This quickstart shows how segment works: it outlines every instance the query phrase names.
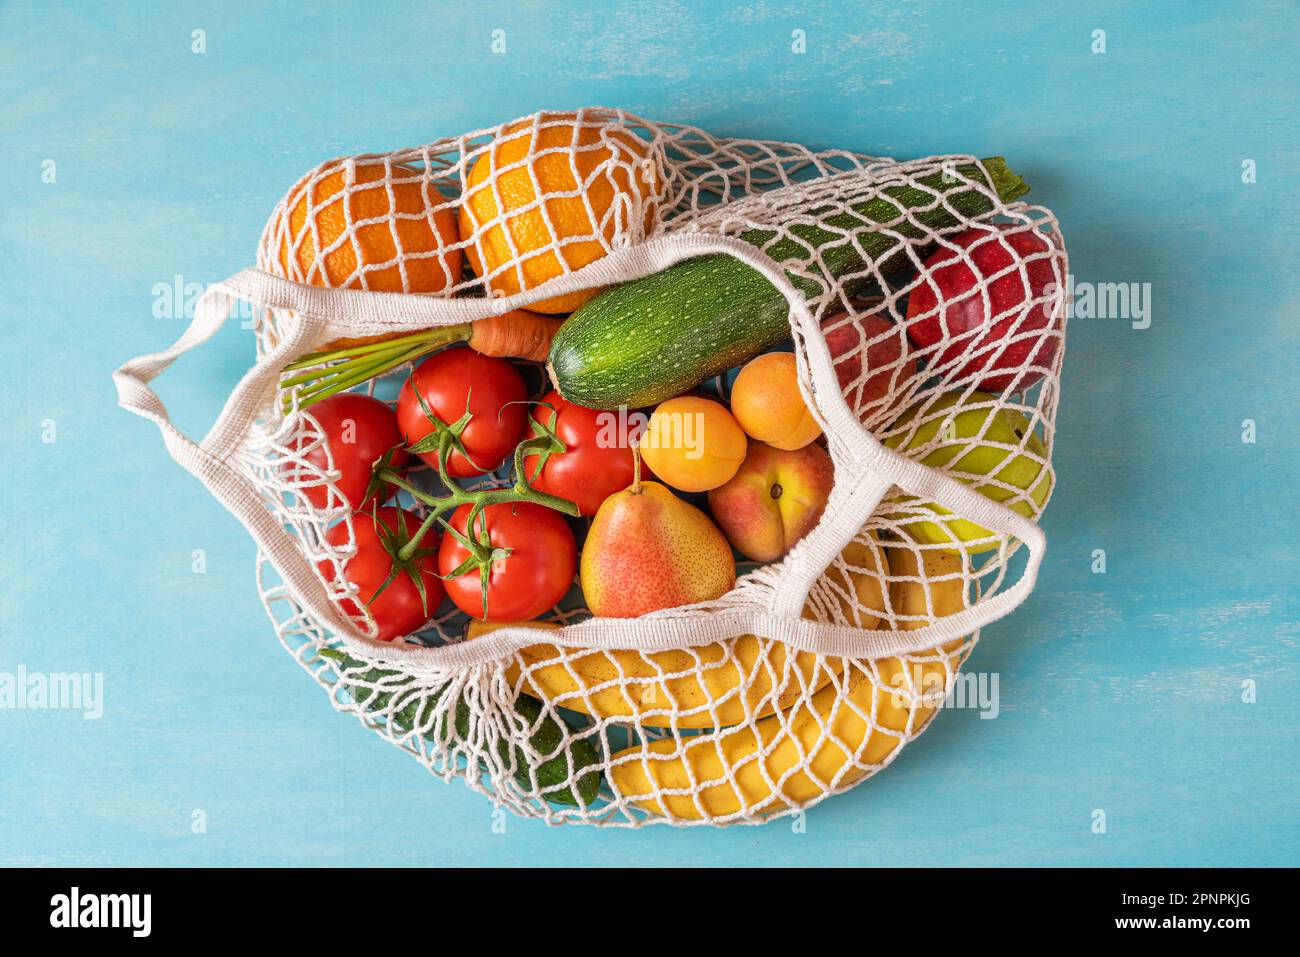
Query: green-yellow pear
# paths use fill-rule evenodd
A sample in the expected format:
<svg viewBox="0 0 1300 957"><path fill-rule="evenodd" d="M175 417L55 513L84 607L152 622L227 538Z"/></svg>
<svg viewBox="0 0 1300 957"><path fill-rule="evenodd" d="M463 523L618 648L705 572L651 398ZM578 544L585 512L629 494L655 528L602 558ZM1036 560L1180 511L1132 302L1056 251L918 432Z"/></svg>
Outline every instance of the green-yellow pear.
<svg viewBox="0 0 1300 957"><path fill-rule="evenodd" d="M1030 432L1030 421L1017 410L996 408L997 397L976 391L963 399L963 392L950 392L928 403L924 401L905 412L884 444L905 453L933 445L919 461L946 471L990 499L1005 504L1017 513L1033 519L1041 509L1051 488L1051 473L1045 466L1047 451L1038 435ZM995 533L935 503L921 503L909 496L894 500L908 506L908 512L896 515L910 536L920 543L955 546L975 555L998 546ZM904 427L919 415L923 422L912 432ZM934 519L914 520L919 512L929 513Z"/></svg>

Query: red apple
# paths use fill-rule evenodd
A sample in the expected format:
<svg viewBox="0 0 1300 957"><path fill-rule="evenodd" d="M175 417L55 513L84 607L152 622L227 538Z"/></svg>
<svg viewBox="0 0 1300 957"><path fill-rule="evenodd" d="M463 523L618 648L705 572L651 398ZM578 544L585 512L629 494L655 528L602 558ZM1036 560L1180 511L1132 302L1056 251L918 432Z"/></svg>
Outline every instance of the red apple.
<svg viewBox="0 0 1300 957"><path fill-rule="evenodd" d="M1038 232L1024 226L1003 225L974 227L948 240L965 251L975 267L973 271L953 248L941 247L926 260L908 302L907 333L914 345L927 351L929 368L953 382L984 373L976 382L977 389L994 393L1025 389L1041 379L1060 346L1059 323L1053 319L1051 300L1046 291L1050 285L1065 286L1050 242ZM950 365L966 358L954 372ZM987 284L987 303L980 286Z"/></svg>
<svg viewBox="0 0 1300 957"><path fill-rule="evenodd" d="M891 409L901 403L907 383L917 372L916 361L908 354L910 349L902 328L877 313L858 318L841 311L822 320L822 330L834 363L839 384L849 406L865 424L881 409ZM863 356L866 360L866 375L863 369Z"/></svg>
<svg viewBox="0 0 1300 957"><path fill-rule="evenodd" d="M736 549L754 561L769 562L778 559L818 523L831 492L834 476L833 464L827 452L814 442L795 450L784 450L750 439L745 460L731 480L709 492L709 504L713 517Z"/></svg>

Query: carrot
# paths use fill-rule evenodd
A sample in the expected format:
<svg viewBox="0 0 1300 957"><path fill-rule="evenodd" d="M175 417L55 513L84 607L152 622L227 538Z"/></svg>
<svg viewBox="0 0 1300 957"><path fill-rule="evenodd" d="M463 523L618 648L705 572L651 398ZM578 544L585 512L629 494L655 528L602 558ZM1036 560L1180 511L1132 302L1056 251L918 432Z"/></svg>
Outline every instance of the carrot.
<svg viewBox="0 0 1300 957"><path fill-rule="evenodd" d="M468 341L470 346L484 355L544 362L549 354L551 342L565 318L542 315L520 309L498 316L489 317L472 324Z"/></svg>
<svg viewBox="0 0 1300 957"><path fill-rule="evenodd" d="M286 366L285 371L309 370L281 381L284 409L292 408L295 396L298 408L304 408L333 394L348 389L449 344L465 340L471 348L485 355L545 362L553 339L564 318L541 315L520 309L474 322L410 332L387 334L361 338L343 338L332 341L322 349L307 355Z"/></svg>

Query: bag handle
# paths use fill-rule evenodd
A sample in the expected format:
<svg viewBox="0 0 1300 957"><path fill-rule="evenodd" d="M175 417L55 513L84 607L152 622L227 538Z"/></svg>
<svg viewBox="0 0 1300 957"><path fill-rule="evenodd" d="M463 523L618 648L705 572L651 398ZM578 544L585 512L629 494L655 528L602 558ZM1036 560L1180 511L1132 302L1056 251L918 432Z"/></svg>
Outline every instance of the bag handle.
<svg viewBox="0 0 1300 957"><path fill-rule="evenodd" d="M289 319L286 335L276 347L250 370L235 388L204 441L196 443L172 423L164 402L148 384L181 356L208 341L225 323L237 298L247 298L247 284L242 273L208 289L196 304L194 318L187 329L169 349L129 360L112 374L121 407L156 424L171 457L200 481L242 523L307 610L320 621L344 635L362 636L356 626L337 612L317 574L303 558L293 538L273 516L253 490L248 478L227 463L269 388L273 388L282 367L311 345L319 334L318 324L300 317Z"/></svg>
<svg viewBox="0 0 1300 957"><path fill-rule="evenodd" d="M128 360L112 374L120 406L158 426L170 457L197 478L242 523L295 597L313 617L335 631L352 650L371 655L392 650L392 646L376 642L336 609L314 568L303 557L292 535L277 522L257 495L247 477L228 464L251 423L275 388L285 365L334 335L415 329L470 321L515 309L554 294L626 280L629 269L646 276L676 262L670 250L638 247L627 250L625 267L603 261L549 283L547 289L499 299L449 299L443 297L307 286L250 267L207 289L197 303L191 323L170 348ZM205 438L197 443L172 424L166 405L149 384L181 356L207 342L224 325L237 299L280 313L285 334L237 384ZM412 647L436 658L439 649Z"/></svg>
<svg viewBox="0 0 1300 957"><path fill-rule="evenodd" d="M860 642L887 649L889 656L922 652L970 634L1012 612L1032 593L1046 549L1046 535L1038 525L958 480L884 446L872 438L875 448L869 450L864 462L872 478L861 486L871 493L850 500L850 505L831 518L831 528L845 532L818 544L809 555L787 556L804 565L823 569L856 534L891 487L897 486L921 499L935 502L956 514L1000 534L1013 536L1027 547L1028 557L1024 570L1012 585L966 609L910 631L878 630L858 631ZM808 589L792 588L779 591L773 610L787 617L798 616ZM795 574L782 579L796 585L808 576ZM790 602L796 602L793 613L789 609Z"/></svg>
<svg viewBox="0 0 1300 957"><path fill-rule="evenodd" d="M257 496L247 478L226 463L287 364L331 336L422 328L471 321L564 293L648 276L687 258L712 253L730 254L763 274L792 303L791 320L814 359L809 364L817 393L839 395L828 351L809 308L777 262L741 239L700 233L667 234L614 253L536 289L501 299L465 299L308 286L249 268L206 290L189 328L169 349L128 361L113 374L121 407L156 423L171 457L193 474L243 523L304 609L336 633L350 649L378 662L401 662L414 671L438 671L484 664L538 640L535 629L504 628L473 642L436 648L377 643L336 610L315 570ZM991 528L1015 536L1029 546L1030 560L1020 579L1012 586L962 612L913 631L863 630L800 619L806 587L781 588L768 611L735 607L688 620L668 613L634 621L602 619L565 628L564 642L578 647L659 650L685 647L749 631L781 640L798 650L845 657L879 657L920 652L969 633L1013 610L1032 591L1046 541L1037 525L957 481L883 446L861 425L843 400L819 404L804 394L838 456L872 479L862 481L786 560L824 568L864 523L893 483ZM203 442L195 443L176 428L149 383L178 357L210 339L229 315L236 298L285 313L285 335L240 381ZM786 575L784 581L813 580L811 575Z"/></svg>

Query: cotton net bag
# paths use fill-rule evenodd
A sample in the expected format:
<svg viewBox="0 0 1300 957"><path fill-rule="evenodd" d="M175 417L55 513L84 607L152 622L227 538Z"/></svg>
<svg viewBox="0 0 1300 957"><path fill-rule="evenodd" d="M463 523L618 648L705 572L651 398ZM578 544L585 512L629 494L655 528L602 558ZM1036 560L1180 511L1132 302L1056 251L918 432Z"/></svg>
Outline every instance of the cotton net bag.
<svg viewBox="0 0 1300 957"><path fill-rule="evenodd" d="M927 726L954 687L983 626L1011 612L1032 590L1046 542L1036 523L1053 487L1050 454L1064 339L1065 248L1052 213L1016 200L1025 187L1000 161L956 155L903 162L788 143L716 137L698 128L649 121L615 109L537 115L410 149L330 160L313 170L281 200L262 238L256 265L207 290L186 333L167 351L129 361L115 376L121 405L159 424L168 451L238 517L258 543L258 587L281 643L344 710L445 780L456 777L517 814L549 821L617 826L759 823L801 811L883 770ZM331 343L472 321L649 276L691 257L728 254L760 273L785 298L800 388L822 431L834 468L834 487L820 524L776 564L741 564L735 588L717 600L626 619L590 617L577 589L549 617L559 630L508 627L466 638L465 618L446 602L426 630L405 641L377 642L373 622L337 572L352 546L351 518L331 472L306 459L322 433L285 382L284 366ZM258 357L201 443L179 433L148 383L181 354L210 338L238 301L253 304ZM984 255L971 291L993 322L966 334L936 320L954 302L921 268L939 249L973 268L978 251L952 239L981 225L1006 255ZM456 233L454 224L474 161L507 140L514 151L468 189L501 189L510 170L529 173L538 201ZM550 232L519 249L501 217L531 212ZM586 228L551 221L546 200L577 197L590 213ZM388 399L409 370L400 368L363 388ZM348 545L329 545L325 531L342 521ZM573 177L535 174L555 161L569 164ZM488 246L495 242L514 257L494 267ZM325 508L303 492L328 488ZM930 335L904 335L927 321Z"/></svg>

